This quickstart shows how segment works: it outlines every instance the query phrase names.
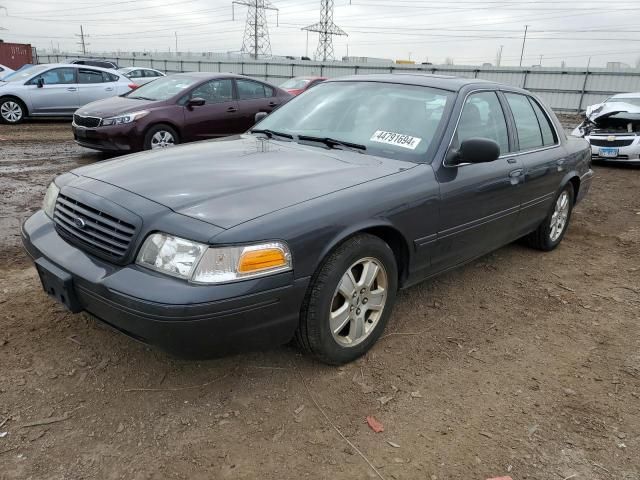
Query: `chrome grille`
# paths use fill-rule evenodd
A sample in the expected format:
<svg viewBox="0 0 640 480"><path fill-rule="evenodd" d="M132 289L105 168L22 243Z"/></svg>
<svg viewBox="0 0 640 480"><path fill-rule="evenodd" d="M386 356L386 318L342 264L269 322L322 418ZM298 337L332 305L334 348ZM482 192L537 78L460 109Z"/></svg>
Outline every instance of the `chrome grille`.
<svg viewBox="0 0 640 480"><path fill-rule="evenodd" d="M623 147L632 145L635 139L617 139L610 141L605 138L598 138L592 137L589 139L591 146L606 147Z"/></svg>
<svg viewBox="0 0 640 480"><path fill-rule="evenodd" d="M121 260L127 253L136 231L135 226L113 216L89 206L63 194L59 194L54 213L54 220L60 232L74 239L81 244L90 248L106 257L115 260Z"/></svg>
<svg viewBox="0 0 640 480"><path fill-rule="evenodd" d="M73 122L78 126L90 128L94 128L99 126L101 122L101 118L97 117L82 116L80 115L74 114L73 118Z"/></svg>

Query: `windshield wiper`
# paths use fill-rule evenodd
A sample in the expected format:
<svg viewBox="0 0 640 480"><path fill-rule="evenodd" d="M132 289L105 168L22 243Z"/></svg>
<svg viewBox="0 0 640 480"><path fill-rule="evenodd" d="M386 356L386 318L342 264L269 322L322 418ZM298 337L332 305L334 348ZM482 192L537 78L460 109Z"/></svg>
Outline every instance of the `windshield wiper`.
<svg viewBox="0 0 640 480"><path fill-rule="evenodd" d="M289 139L293 139L293 136L289 134L279 132L268 129L252 129L251 128L250 133L261 133L267 135L268 138L272 138L275 136L281 137Z"/></svg>
<svg viewBox="0 0 640 480"><path fill-rule="evenodd" d="M335 139L330 137L315 137L311 136L299 135L298 139L303 141L307 141L323 143L330 148L335 148L333 147L339 146L361 153L368 148L364 145L358 144Z"/></svg>
<svg viewBox="0 0 640 480"><path fill-rule="evenodd" d="M156 101L156 99L146 97L142 96L133 96L129 95L128 98L133 99L139 99L149 101Z"/></svg>

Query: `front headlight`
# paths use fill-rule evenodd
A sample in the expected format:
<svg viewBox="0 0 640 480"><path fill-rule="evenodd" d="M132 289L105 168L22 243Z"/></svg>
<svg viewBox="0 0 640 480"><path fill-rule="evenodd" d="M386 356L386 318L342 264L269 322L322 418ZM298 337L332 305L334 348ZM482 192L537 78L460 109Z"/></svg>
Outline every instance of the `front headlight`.
<svg viewBox="0 0 640 480"><path fill-rule="evenodd" d="M207 284L224 283L267 275L291 270L292 266L291 254L286 244L282 242L270 242L244 246L214 247L162 233L155 233L146 238L137 258L137 264L196 283Z"/></svg>
<svg viewBox="0 0 640 480"><path fill-rule="evenodd" d="M139 119L140 119L149 114L149 111L145 110L142 111L134 112L112 117L102 119L101 126L110 126L114 125L127 124Z"/></svg>
<svg viewBox="0 0 640 480"><path fill-rule="evenodd" d="M42 208L47 215L52 219L54 215L55 206L60 190L55 183L56 182L51 182L46 192L43 202L43 206Z"/></svg>

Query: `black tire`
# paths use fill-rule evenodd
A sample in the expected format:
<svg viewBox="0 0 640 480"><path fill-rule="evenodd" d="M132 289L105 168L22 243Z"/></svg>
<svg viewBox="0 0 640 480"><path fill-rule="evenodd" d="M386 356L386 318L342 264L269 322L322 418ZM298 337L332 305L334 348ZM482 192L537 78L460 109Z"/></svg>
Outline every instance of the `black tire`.
<svg viewBox="0 0 640 480"><path fill-rule="evenodd" d="M565 186L554 199L549 214L538 227L537 229L525 237L525 241L531 247L543 251L550 251L556 248L565 236L570 221L574 203L574 189L572 183L568 182ZM565 192L568 196L568 207L567 218L558 237L552 237L551 233L553 228L554 214L558 200L562 197Z"/></svg>
<svg viewBox="0 0 640 480"><path fill-rule="evenodd" d="M367 352L378 339L384 330L392 311L398 287L398 270L394 254L390 247L378 237L368 234L359 234L350 238L340 245L325 259L313 278L303 304L299 326L295 336L296 342L301 349L327 364L338 365L353 361ZM330 313L335 301L339 282L351 267L357 270L358 266L353 267L358 261L372 261L380 265L385 276L386 286L382 291L377 279L375 283L377 292L386 291L386 296L380 313L368 311L373 302L365 308L367 301L366 295L374 295L375 292L364 293L361 298L352 298L355 306L357 301L362 308L362 316L371 315L362 323L372 329L360 341L348 346L341 344L335 339L330 327ZM347 308L361 310L343 299L343 304L347 304Z"/></svg>
<svg viewBox="0 0 640 480"><path fill-rule="evenodd" d="M152 144L155 135L164 132L168 133L173 139L173 145L178 145L180 141L178 134L174 128L166 124L157 124L148 129L145 135L144 142L144 150L151 150L153 146Z"/></svg>
<svg viewBox="0 0 640 480"><path fill-rule="evenodd" d="M26 106L20 99L13 97L4 97L0 99L0 122L7 124L18 124L23 122L28 112ZM19 107L20 115L17 120L11 120L5 117L3 110L7 108L12 105ZM12 107L12 111L16 112L15 111L15 107Z"/></svg>

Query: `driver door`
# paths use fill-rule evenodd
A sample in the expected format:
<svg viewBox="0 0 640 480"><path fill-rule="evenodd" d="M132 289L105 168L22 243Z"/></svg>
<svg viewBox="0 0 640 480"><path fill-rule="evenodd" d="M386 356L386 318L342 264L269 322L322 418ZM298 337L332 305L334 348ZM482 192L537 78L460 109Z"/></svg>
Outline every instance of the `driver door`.
<svg viewBox="0 0 640 480"><path fill-rule="evenodd" d="M481 91L470 95L466 98L451 147L456 148L467 138L486 138L496 141L500 147L501 155L497 160L486 163L447 165L445 160L436 173L441 192L440 211L437 246L432 263L434 270L443 270L485 254L513 240L517 225L521 196L520 186L523 176L523 167L517 156L510 155L513 143L509 136L506 117L501 103L495 91Z"/></svg>
<svg viewBox="0 0 640 480"><path fill-rule="evenodd" d="M46 71L35 77L28 82L29 88L28 92L31 103L30 113L34 115L72 115L74 111L80 107L76 69L71 67L61 67ZM44 81L43 87L38 87L38 80Z"/></svg>
<svg viewBox="0 0 640 480"><path fill-rule="evenodd" d="M190 141L227 136L241 132L238 127L239 119L239 111L237 102L234 98L233 91L233 84L231 79L216 79L204 83L196 87L183 98L185 126L182 134ZM189 107L187 103L192 98L201 98L205 100L205 105Z"/></svg>

